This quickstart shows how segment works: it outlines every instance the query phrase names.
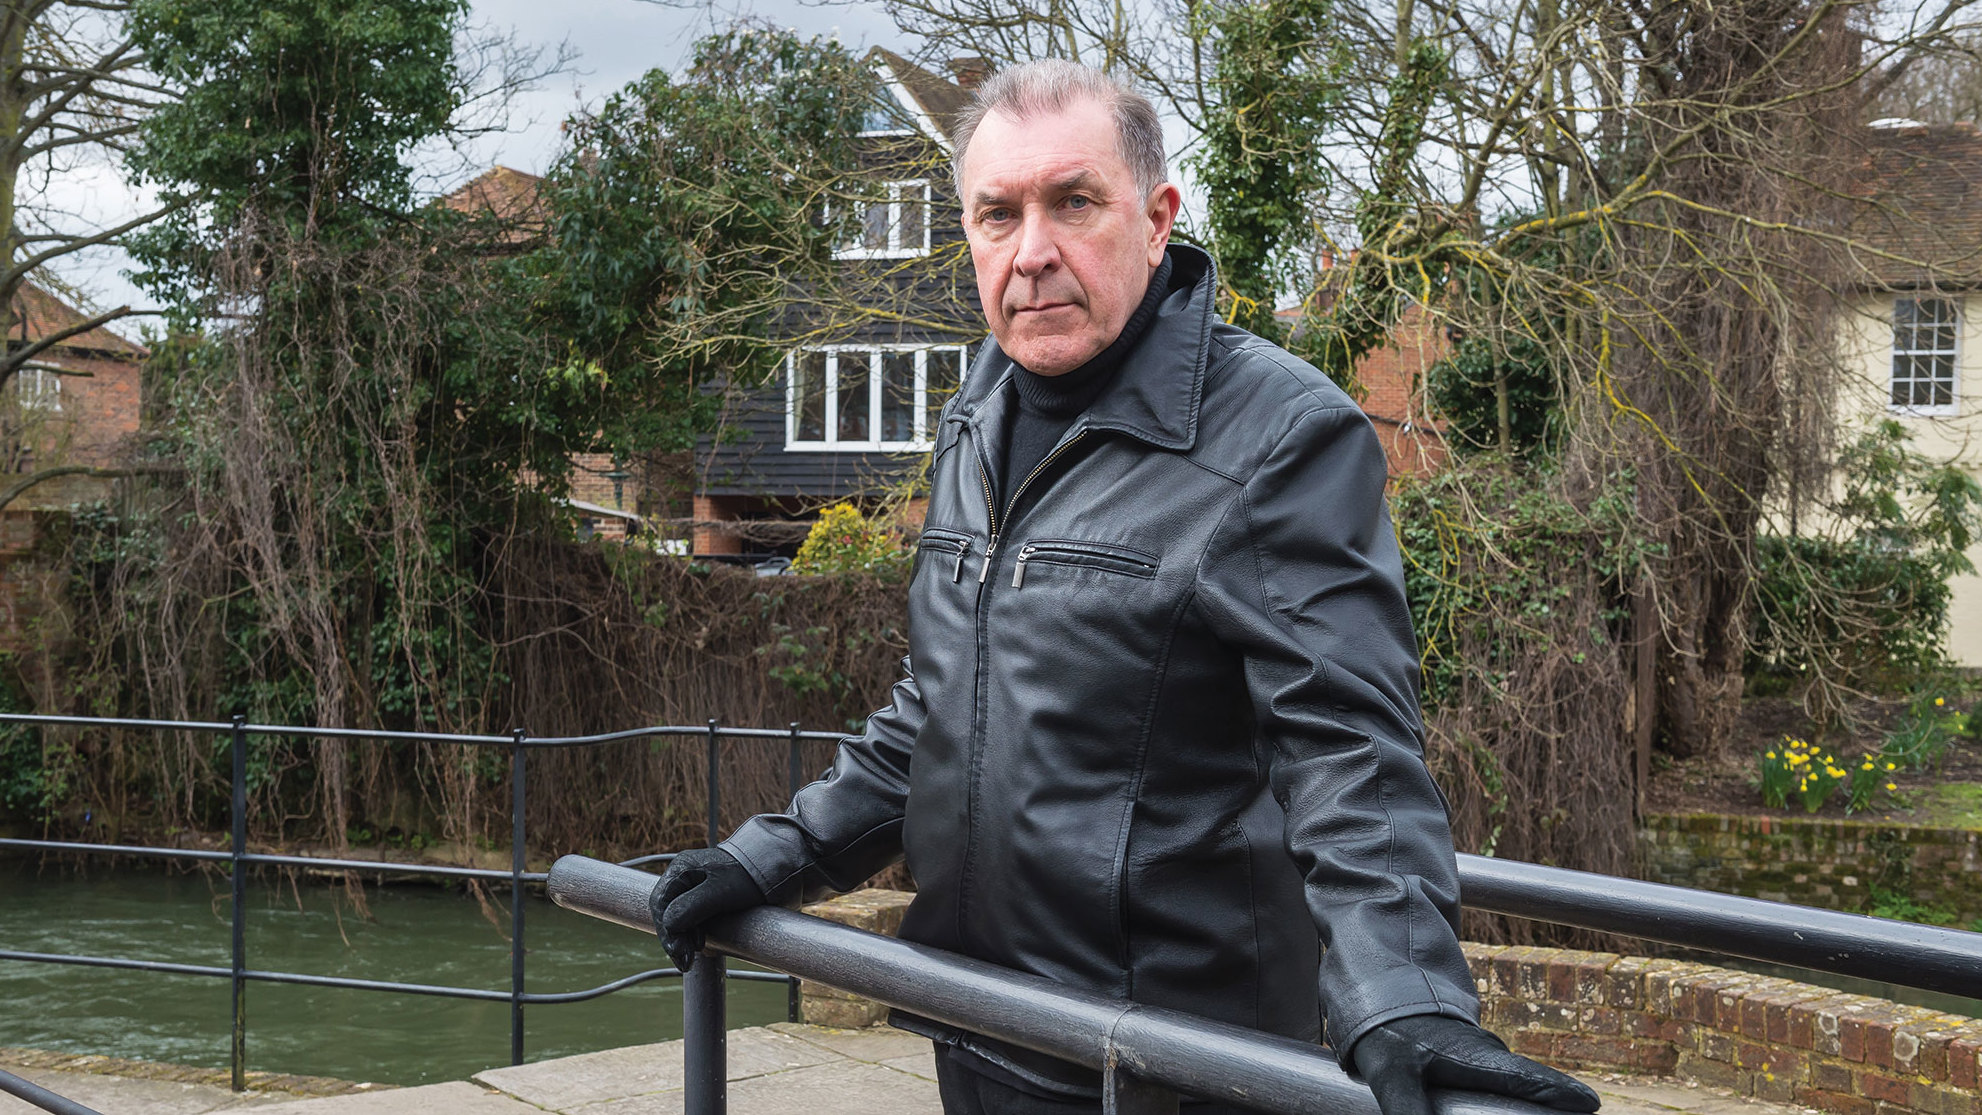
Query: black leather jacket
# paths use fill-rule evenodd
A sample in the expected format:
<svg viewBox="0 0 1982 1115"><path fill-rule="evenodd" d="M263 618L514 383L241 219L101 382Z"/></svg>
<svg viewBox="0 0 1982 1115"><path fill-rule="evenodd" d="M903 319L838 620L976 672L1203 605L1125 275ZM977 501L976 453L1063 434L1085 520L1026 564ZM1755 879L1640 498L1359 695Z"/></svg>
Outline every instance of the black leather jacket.
<svg viewBox="0 0 1982 1115"><path fill-rule="evenodd" d="M1197 249L1172 245L1172 291L1114 382L1016 492L994 490L1005 426L1013 418L1012 363L989 341L940 422L927 521L910 585L910 652L891 704L841 745L832 769L797 795L788 814L755 817L724 843L775 902L851 888L904 853L918 889L900 936L1099 992L1300 1038L1327 1037L1340 1050L1380 1021L1427 1012L1476 1019L1477 995L1456 938L1458 887L1447 813L1422 759L1417 660L1397 548L1384 503L1385 457L1367 417L1334 383L1284 350L1216 319L1211 261Z"/></svg>

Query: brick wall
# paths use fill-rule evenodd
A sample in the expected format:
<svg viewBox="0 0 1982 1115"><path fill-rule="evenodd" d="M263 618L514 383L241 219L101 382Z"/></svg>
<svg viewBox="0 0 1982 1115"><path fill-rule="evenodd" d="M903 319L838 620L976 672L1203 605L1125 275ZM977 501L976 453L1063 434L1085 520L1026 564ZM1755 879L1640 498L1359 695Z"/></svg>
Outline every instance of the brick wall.
<svg viewBox="0 0 1982 1115"><path fill-rule="evenodd" d="M1483 1022L1519 1052L1567 1069L1667 1073L1773 1102L1796 1103L1843 1115L1982 1115L1982 1092L1978 1092L1978 1059L1982 1057L1982 1021L1790 981L1686 962L1590 952L1467 944L1466 951L1482 996Z"/></svg>
<svg viewBox="0 0 1982 1115"><path fill-rule="evenodd" d="M1982 917L1982 831L1790 816L1648 815L1640 832L1647 880L1852 912L1867 909L1874 888L1954 913L1957 925L1965 926Z"/></svg>
<svg viewBox="0 0 1982 1115"><path fill-rule="evenodd" d="M1410 305L1384 345L1359 359L1354 372L1366 392L1361 406L1371 417L1385 449L1391 476L1431 474L1443 468L1449 453L1431 416L1425 394L1425 377L1431 366L1446 356L1450 348L1441 324L1429 318L1421 306Z"/></svg>

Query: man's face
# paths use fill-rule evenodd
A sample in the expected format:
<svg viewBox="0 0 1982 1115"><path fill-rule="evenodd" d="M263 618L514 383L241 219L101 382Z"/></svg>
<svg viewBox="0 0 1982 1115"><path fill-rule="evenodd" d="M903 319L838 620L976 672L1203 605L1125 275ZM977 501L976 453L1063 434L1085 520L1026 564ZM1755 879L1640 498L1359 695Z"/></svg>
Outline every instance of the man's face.
<svg viewBox="0 0 1982 1115"><path fill-rule="evenodd" d="M1143 297L1153 268L1159 265L1182 197L1174 185L1164 184L1144 197L1119 152L1114 123L1106 107L1083 98L1061 112L1018 118L998 110L982 120L969 145L962 178L963 221L987 321L1003 352L1027 369L1042 375L1059 375L1079 367L1114 341Z"/></svg>

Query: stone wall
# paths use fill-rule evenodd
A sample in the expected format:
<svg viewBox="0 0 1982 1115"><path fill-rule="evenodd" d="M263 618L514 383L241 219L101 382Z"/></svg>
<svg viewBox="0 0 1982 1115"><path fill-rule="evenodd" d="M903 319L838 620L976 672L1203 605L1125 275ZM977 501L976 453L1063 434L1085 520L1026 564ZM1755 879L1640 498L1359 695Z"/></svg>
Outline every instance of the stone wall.
<svg viewBox="0 0 1982 1115"><path fill-rule="evenodd" d="M1982 1115L1977 1063L1982 1060L1982 1021L1698 963L1591 952L1468 944L1465 948L1482 996L1483 1022L1519 1052L1568 1069L1670 1074L1774 1102L1795 1103L1843 1115Z"/></svg>
<svg viewBox="0 0 1982 1115"><path fill-rule="evenodd" d="M804 907L803 912L842 924L888 936L895 936L913 894L907 892L875 889L864 889ZM801 981L801 1009L803 1021L810 1024L852 1029L881 1024L886 1018L889 1009L879 1003L815 982Z"/></svg>
<svg viewBox="0 0 1982 1115"><path fill-rule="evenodd" d="M1647 815L1641 833L1646 878L1661 883L1854 912L1868 909L1875 889L1912 898L1920 904L1952 912L1959 927L1982 917L1982 831L1923 827L1804 817L1695 815Z"/></svg>

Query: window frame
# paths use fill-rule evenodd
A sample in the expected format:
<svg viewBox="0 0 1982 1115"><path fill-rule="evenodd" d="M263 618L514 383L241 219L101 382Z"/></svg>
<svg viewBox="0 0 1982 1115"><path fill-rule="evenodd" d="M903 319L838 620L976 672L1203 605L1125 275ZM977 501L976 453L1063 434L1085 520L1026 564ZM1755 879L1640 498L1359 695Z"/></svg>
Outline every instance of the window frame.
<svg viewBox="0 0 1982 1115"><path fill-rule="evenodd" d="M833 258L851 260L874 259L908 259L929 255L931 248L932 179L926 178L884 180L876 184L887 191L887 201L871 200L858 203L863 226L867 207L886 204L889 214L887 247L870 248L858 243L843 244L835 249ZM900 242L904 188L919 188L922 211L920 245L903 246Z"/></svg>
<svg viewBox="0 0 1982 1115"><path fill-rule="evenodd" d="M946 354L957 361L957 387L960 391L969 366L969 351L966 343L897 343L852 343L810 346L788 352L784 359L785 415L785 450L795 452L920 452L933 448L936 430L930 428L929 387L929 362L932 354ZM879 371L884 353L910 352L916 355L913 383L914 401L914 432L908 441L888 441L880 439L882 394L886 377ZM839 412L838 370L841 352L863 353L870 358L867 391L869 438L861 440L839 440ZM823 353L822 375L824 440L800 440L798 434L799 415L796 368L800 354Z"/></svg>
<svg viewBox="0 0 1982 1115"><path fill-rule="evenodd" d="M1911 296L1894 298L1888 323L1891 333L1888 348L1889 361L1886 394L1887 411L1897 415L1927 417L1953 416L1959 413L1961 401L1961 356L1964 339L1964 315L1960 299L1941 296ZM1901 358L1935 357L1947 355L1949 362L1949 402L1945 404L1913 404L1893 402L1893 391L1900 381L1898 365ZM1910 302L1919 305L1932 302L1942 303L1948 307L1952 316L1953 332L1952 348L1946 349L1901 348L1899 342L1899 311L1901 304ZM1938 377L1924 380L1917 376L1908 378L1909 384L1940 382ZM1916 311L1914 328L1916 339L1920 321Z"/></svg>
<svg viewBox="0 0 1982 1115"><path fill-rule="evenodd" d="M25 410L61 413L64 409L62 399L62 377L60 373L37 367L30 366L21 368L14 377L14 389L18 405Z"/></svg>

